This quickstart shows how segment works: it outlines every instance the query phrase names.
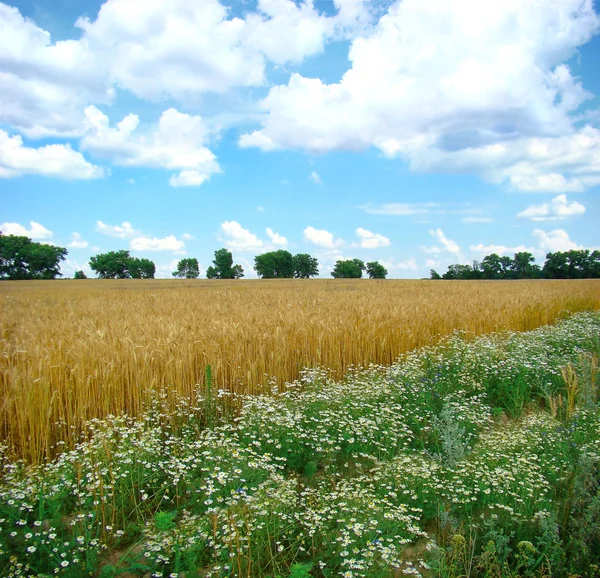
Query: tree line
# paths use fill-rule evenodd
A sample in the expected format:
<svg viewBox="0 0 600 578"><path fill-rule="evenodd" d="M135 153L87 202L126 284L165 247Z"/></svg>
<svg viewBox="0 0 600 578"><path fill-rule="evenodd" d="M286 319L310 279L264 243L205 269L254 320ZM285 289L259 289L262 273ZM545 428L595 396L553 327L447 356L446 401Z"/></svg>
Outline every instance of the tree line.
<svg viewBox="0 0 600 578"><path fill-rule="evenodd" d="M0 279L55 279L62 276L60 264L68 254L67 248L36 242L25 236L5 235L0 232ZM254 269L259 277L265 279L288 278L306 279L320 275L318 259L306 253L293 255L287 250L277 250L264 253L254 258ZM154 279L157 265L149 259L134 257L126 250L117 250L95 255L90 258L89 265L100 279ZM359 259L337 260L331 275L335 278L361 278L365 272L372 279L385 279L388 273L387 269L377 261L365 263ZM244 277L244 270L241 265L233 263L232 253L224 247L215 251L212 265L207 268L206 275L207 279L238 279ZM179 278L196 279L201 274L197 258L182 258L172 275ZM74 279L87 279L84 271L80 270L75 272Z"/></svg>
<svg viewBox="0 0 600 578"><path fill-rule="evenodd" d="M512 258L493 253L472 264L452 264L441 276L435 269L430 271L430 279L465 280L487 279L491 280L512 279L569 279L600 278L600 250L571 250L547 253L543 266L536 265L534 256L529 252L516 252ZM0 232L0 279L54 279L61 276L60 263L65 260L68 253L66 248L35 242L25 236L5 235ZM317 258L305 253L293 255L285 249L263 253L254 258L254 269L259 277L265 279L288 278L307 279L319 275L319 266ZM88 264L100 279L154 279L156 271L155 263L147 258L132 257L127 249L93 255ZM366 263L356 258L348 260L337 260L331 274L334 278L361 278L365 272L370 279L386 279L388 270L377 261ZM215 251L212 265L207 268L206 275L208 279L238 279L244 277L244 270L241 265L233 263L232 253L225 248ZM181 278L196 279L201 274L197 258L184 258L179 261L172 276ZM75 279L86 279L84 271L76 271Z"/></svg>
<svg viewBox="0 0 600 578"><path fill-rule="evenodd" d="M430 279L462 280L473 280L484 279L491 280L524 279L571 279L600 278L600 250L570 250L562 252L550 252L546 254L546 259L542 267L534 263L536 258L529 252L515 252L513 259L509 256L500 256L495 253L486 256L480 261L473 261L473 265L465 264L454 264L449 266L446 272L441 275L433 269L430 272Z"/></svg>

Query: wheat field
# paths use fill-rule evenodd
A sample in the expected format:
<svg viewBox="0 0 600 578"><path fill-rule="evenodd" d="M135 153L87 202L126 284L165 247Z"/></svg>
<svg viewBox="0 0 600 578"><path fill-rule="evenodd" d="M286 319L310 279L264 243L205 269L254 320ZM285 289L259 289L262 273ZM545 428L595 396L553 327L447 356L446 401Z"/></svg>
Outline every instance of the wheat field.
<svg viewBox="0 0 600 578"><path fill-rule="evenodd" d="M72 446L87 420L112 414L140 414L151 391L166 392L167 396L194 396L203 385L208 365L211 369L213 386L241 393L256 393L276 383L281 390L306 367L327 367L337 378L351 366L391 363L403 352L431 343L459 328L477 334L504 329L524 331L549 323L566 312L600 308L600 283L596 280L566 281L463 282L338 280L208 281L157 280L141 281L58 281L4 282L0 283L1 374L0 440L12 455L36 463L55 453L57 444Z"/></svg>

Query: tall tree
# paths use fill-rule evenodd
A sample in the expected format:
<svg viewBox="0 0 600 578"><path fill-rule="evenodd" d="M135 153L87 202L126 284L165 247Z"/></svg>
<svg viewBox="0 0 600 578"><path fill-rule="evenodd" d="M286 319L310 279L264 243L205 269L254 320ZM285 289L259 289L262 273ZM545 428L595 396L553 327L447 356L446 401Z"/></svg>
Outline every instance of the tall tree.
<svg viewBox="0 0 600 578"><path fill-rule="evenodd" d="M133 257L128 260L128 269L132 279L154 279L156 268L154 262L146 258L137 258Z"/></svg>
<svg viewBox="0 0 600 578"><path fill-rule="evenodd" d="M511 264L512 278L517 279L531 279L539 277L541 271L539 266L534 264L536 258L529 252L519 252L514 254L514 258Z"/></svg>
<svg viewBox="0 0 600 578"><path fill-rule="evenodd" d="M255 257L255 262L254 269L260 277L267 279L276 278L293 278L295 272L294 259L291 253L285 250L277 250L259 255Z"/></svg>
<svg viewBox="0 0 600 578"><path fill-rule="evenodd" d="M485 256L480 265L484 278L489 279L498 279L502 278L503 270L503 265L500 257L497 253L493 253L490 255Z"/></svg>
<svg viewBox="0 0 600 578"><path fill-rule="evenodd" d="M569 266L567 253L563 252L548 252L546 258L542 271L544 277L554 279L567 279L569 276Z"/></svg>
<svg viewBox="0 0 600 578"><path fill-rule="evenodd" d="M106 279L126 279L131 278L129 267L130 255L128 250L120 250L118 251L112 251L92 256L89 263L91 269L96 272L99 278Z"/></svg>
<svg viewBox="0 0 600 578"><path fill-rule="evenodd" d="M313 257L308 254L296 254L294 257L294 277L305 279L319 275L319 267L317 258Z"/></svg>
<svg viewBox="0 0 600 578"><path fill-rule="evenodd" d="M339 260L337 261L331 274L335 278L361 278L366 267L363 261L357 258L350 260Z"/></svg>
<svg viewBox="0 0 600 578"><path fill-rule="evenodd" d="M366 265L366 270L368 275L370 279L385 279L388 273L387 269L382 265L376 261L374 262L368 262Z"/></svg>
<svg viewBox="0 0 600 578"><path fill-rule="evenodd" d="M243 268L238 264L234 265L232 253L225 248L222 248L214 252L215 257L213 261L213 265L207 268L206 276L210 279L237 279L244 276Z"/></svg>
<svg viewBox="0 0 600 578"><path fill-rule="evenodd" d="M194 279L198 278L199 274L199 264L197 258L186 258L180 260L177 265L177 269L171 274L175 277L185 278L190 279Z"/></svg>
<svg viewBox="0 0 600 578"><path fill-rule="evenodd" d="M468 280L473 278L473 267L470 265L457 264L453 264L448 267L447 272L442 275L442 278L448 280Z"/></svg>
<svg viewBox="0 0 600 578"><path fill-rule="evenodd" d="M0 278L17 279L54 279L61 275L60 270L60 262L64 260L69 252L65 248L34 242L26 236L4 235L0 233Z"/></svg>
<svg viewBox="0 0 600 578"><path fill-rule="evenodd" d="M96 255L91 257L89 264L91 269L96 272L99 278L106 279L127 279L131 278L144 279L154 278L156 268L154 262L146 258L131 257L129 251L125 250L119 250Z"/></svg>

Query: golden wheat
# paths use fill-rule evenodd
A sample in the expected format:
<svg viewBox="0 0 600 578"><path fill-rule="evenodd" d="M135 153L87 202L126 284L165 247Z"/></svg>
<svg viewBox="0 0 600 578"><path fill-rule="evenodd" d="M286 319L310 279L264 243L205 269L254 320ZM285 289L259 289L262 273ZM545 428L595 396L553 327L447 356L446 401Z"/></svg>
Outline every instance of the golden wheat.
<svg viewBox="0 0 600 578"><path fill-rule="evenodd" d="M296 378L303 367L323 366L340 376L350 365L389 364L404 352L434 341L458 328L478 334L503 329L528 330L553 321L563 310L600 309L600 282L593 280L572 281L460 282L337 280L243 281L90 281L6 282L0 283L0 325L2 330L0 438L18 456L36 463L53 452L57 442L72 444L88 419L126 412L136 416L142 409L149 391L168 390L169 395L193 396L210 364L215 386L254 394L272 377L280 386Z"/></svg>

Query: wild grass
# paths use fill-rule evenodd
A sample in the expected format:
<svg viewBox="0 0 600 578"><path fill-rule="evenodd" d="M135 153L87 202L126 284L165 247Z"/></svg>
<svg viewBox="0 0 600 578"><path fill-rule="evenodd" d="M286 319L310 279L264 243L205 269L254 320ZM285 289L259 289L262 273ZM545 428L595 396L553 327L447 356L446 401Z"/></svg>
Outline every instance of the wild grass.
<svg viewBox="0 0 600 578"><path fill-rule="evenodd" d="M206 399L180 400L174 413L164 392L139 418L122 416L90 421L88 439L44 466L32 467L0 456L0 576L193 577L395 578L401 576L452 578L591 577L598 575L600 558L600 414L597 363L600 352L600 313L584 313L528 333L490 334L466 341L461 334L405 355L394 365L354 369L341 381L322 370L307 370L283 392L243 397L237 417L212 416L213 426L207 428ZM500 396L517 384L517 398ZM559 407L550 401L564 399Z"/></svg>
<svg viewBox="0 0 600 578"><path fill-rule="evenodd" d="M13 455L37 464L64 446L73 447L88 420L117 414L140 415L151 392L167 392L172 402L181 397L194 398L199 392L206 393L206 371L210 366L212 386L238 393L259 393L295 380L303 368L326 367L339 379L351 367L393 363L401 353L434 343L457 328L476 335L503 329L525 331L552 322L570 312L600 308L600 286L597 280L567 281L468 282L314 280L310 281L90 281L6 282L0 283L0 437Z"/></svg>

